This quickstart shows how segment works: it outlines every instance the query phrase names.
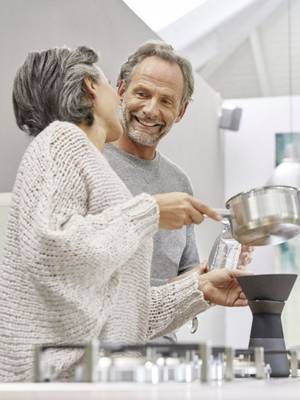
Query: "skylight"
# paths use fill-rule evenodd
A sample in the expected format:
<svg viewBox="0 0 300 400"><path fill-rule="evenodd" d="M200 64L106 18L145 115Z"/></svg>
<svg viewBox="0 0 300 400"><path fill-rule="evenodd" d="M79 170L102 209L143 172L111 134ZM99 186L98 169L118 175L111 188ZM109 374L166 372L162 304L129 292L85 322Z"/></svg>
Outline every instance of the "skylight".
<svg viewBox="0 0 300 400"><path fill-rule="evenodd" d="M178 19L189 12L196 8L208 0L123 0L153 31L157 32Z"/></svg>

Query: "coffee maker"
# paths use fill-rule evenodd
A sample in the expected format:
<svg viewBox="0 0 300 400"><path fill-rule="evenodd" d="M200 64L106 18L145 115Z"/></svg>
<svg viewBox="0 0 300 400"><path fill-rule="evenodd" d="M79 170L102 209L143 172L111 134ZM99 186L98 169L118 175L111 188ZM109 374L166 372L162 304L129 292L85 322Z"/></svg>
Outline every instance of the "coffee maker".
<svg viewBox="0 0 300 400"><path fill-rule="evenodd" d="M262 347L266 350L265 361L271 365L271 377L285 377L289 376L289 364L287 356L281 320L281 315L282 311L291 291L297 276L296 274L262 274L260 275L250 275L237 278L243 291L247 298L253 317L249 343L249 348L258 347Z"/></svg>

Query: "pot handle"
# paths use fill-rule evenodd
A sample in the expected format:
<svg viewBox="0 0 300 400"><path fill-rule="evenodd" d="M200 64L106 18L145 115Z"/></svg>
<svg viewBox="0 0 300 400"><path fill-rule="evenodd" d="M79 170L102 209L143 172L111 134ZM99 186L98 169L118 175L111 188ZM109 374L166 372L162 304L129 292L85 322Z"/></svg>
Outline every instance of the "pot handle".
<svg viewBox="0 0 300 400"><path fill-rule="evenodd" d="M232 216L229 210L228 209L214 208L214 210L224 219L228 219L229 221L232 217ZM205 214L203 215L206 217L208 217Z"/></svg>

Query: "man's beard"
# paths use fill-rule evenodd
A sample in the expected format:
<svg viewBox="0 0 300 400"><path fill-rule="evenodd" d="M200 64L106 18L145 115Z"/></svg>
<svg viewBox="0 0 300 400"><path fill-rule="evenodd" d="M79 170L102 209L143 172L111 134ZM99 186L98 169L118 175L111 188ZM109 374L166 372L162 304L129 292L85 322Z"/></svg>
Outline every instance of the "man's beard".
<svg viewBox="0 0 300 400"><path fill-rule="evenodd" d="M152 134L148 134L132 128L126 114L126 110L124 104L122 104L120 108L121 122L123 126L124 130L124 132L128 137L131 140L135 143L138 144L148 147L153 147L157 145L161 138L165 136L168 132L168 130L165 131L161 133Z"/></svg>
<svg viewBox="0 0 300 400"><path fill-rule="evenodd" d="M166 133L165 131L163 134L158 134L152 135L135 130L131 128L129 128L126 132L128 137L134 142L141 145L149 147L153 147L157 145L157 144L160 140Z"/></svg>

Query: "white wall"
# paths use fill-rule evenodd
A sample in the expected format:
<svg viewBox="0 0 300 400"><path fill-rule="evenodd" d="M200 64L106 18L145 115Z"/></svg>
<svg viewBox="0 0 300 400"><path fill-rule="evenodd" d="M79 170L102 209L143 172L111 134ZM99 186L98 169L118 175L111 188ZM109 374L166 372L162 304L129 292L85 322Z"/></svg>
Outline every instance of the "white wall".
<svg viewBox="0 0 300 400"><path fill-rule="evenodd" d="M289 99L286 97L278 97L274 98L240 99L230 101L243 109L243 113L239 132L225 132L225 194L227 198L241 191L248 190L255 187L264 185L270 176L274 168L275 162L275 141L274 137L275 133L282 133L290 131L289 120ZM295 96L293 100L294 119L293 120L293 130L300 132L300 96Z"/></svg>
<svg viewBox="0 0 300 400"><path fill-rule="evenodd" d="M225 132L224 150L225 154L225 200L240 192L264 185L273 172L275 163L275 133L290 132L289 115L289 99L285 97L278 97L274 98L240 99L230 101L244 110L239 132ZM248 345L248 341L252 319L251 313L247 307L242 309L226 309L226 344L238 347L244 347ZM275 258L276 246L266 246L255 249L253 261L249 269L259 273L275 273ZM300 131L300 96L293 98L294 117L293 122L293 131Z"/></svg>

